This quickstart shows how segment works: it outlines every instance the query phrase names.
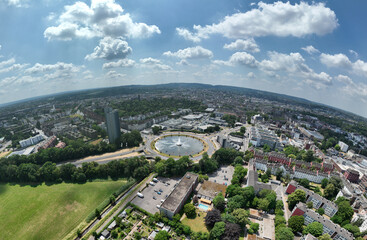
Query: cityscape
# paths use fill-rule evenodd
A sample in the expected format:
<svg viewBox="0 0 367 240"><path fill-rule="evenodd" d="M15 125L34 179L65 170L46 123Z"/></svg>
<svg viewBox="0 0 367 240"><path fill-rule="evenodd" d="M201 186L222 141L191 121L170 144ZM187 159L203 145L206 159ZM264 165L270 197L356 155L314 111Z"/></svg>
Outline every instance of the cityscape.
<svg viewBox="0 0 367 240"><path fill-rule="evenodd" d="M207 0L198 1L94 0L66 1L2 0L0 6L0 74L0 240L247 240L367 240L367 63L366 32L361 25L366 19L367 2L359 0L352 4L339 1L262 1L258 2Z"/></svg>

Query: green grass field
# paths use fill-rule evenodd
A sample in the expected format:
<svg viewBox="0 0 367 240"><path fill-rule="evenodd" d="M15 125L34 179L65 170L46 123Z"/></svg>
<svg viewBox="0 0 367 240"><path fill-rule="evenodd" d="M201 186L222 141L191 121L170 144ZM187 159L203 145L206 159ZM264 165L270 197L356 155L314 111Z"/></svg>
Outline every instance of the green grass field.
<svg viewBox="0 0 367 240"><path fill-rule="evenodd" d="M35 239L39 240L44 239L62 239L81 222L102 202L127 182L121 179L117 181L108 181L92 182L84 184L67 184L63 183L50 186L44 185L35 187L4 184L0 185L0 235L2 240L27 239Z"/></svg>

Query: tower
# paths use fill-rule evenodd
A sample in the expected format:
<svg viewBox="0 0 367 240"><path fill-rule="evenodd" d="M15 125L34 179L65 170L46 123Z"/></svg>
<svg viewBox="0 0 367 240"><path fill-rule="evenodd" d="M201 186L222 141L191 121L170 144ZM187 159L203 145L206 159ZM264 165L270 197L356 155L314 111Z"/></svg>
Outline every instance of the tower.
<svg viewBox="0 0 367 240"><path fill-rule="evenodd" d="M107 107L106 109L105 107L105 112L107 131L110 144L111 143L116 143L119 139L121 134L120 129L120 123L118 113L117 111Z"/></svg>

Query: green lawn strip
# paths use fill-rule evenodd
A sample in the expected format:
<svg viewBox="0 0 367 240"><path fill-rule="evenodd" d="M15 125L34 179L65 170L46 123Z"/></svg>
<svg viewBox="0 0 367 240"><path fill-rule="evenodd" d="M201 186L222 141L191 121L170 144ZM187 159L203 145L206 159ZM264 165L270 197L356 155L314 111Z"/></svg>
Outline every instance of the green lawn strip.
<svg viewBox="0 0 367 240"><path fill-rule="evenodd" d="M205 224L205 222L204 218L206 214L202 212L200 212L200 216L197 215L196 218L192 219L190 219L186 217L180 222L183 222L181 223L190 227L192 231L197 232L209 232Z"/></svg>

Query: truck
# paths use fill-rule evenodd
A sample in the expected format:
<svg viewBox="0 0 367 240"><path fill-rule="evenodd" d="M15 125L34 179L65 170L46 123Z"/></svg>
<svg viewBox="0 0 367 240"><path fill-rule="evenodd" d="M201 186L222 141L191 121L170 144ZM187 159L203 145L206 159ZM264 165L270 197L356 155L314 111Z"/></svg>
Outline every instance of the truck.
<svg viewBox="0 0 367 240"><path fill-rule="evenodd" d="M138 192L137 195L138 197L143 198L144 198L144 195L142 193Z"/></svg>

